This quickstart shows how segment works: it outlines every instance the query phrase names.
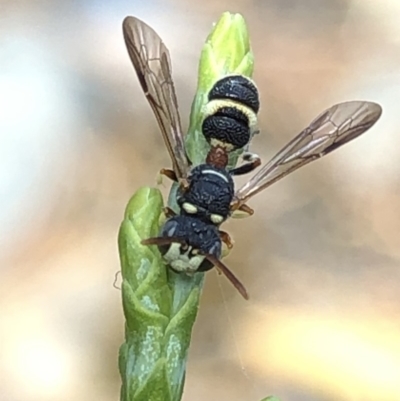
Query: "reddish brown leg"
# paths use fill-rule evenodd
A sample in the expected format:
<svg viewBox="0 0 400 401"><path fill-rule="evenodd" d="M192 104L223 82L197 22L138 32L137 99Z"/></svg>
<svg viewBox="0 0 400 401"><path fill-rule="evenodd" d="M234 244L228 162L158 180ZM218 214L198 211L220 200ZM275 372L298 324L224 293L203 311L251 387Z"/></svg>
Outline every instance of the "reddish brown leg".
<svg viewBox="0 0 400 401"><path fill-rule="evenodd" d="M164 207L163 210L163 212L166 217L166 218L170 218L176 216L176 213L169 207Z"/></svg>
<svg viewBox="0 0 400 401"><path fill-rule="evenodd" d="M248 217L254 214L254 210L245 204L241 204L239 199L234 199L231 203L230 207L232 212L232 217L235 218L239 218Z"/></svg>
<svg viewBox="0 0 400 401"><path fill-rule="evenodd" d="M232 249L233 247L233 241L229 234L227 232L223 231L220 230L219 233L221 240L221 241L225 243L228 249Z"/></svg>
<svg viewBox="0 0 400 401"><path fill-rule="evenodd" d="M182 178L178 179L175 172L173 170L164 168L160 170L159 174L162 175L163 175L175 182L179 182L181 189L186 190L188 189L189 185L189 183L187 179L186 178Z"/></svg>
<svg viewBox="0 0 400 401"><path fill-rule="evenodd" d="M249 215L250 216L254 214L254 210L245 204L241 205L237 210L239 210Z"/></svg>
<svg viewBox="0 0 400 401"><path fill-rule="evenodd" d="M164 175L173 181L177 182L178 180L174 171L170 169L161 168L160 173L162 175Z"/></svg>

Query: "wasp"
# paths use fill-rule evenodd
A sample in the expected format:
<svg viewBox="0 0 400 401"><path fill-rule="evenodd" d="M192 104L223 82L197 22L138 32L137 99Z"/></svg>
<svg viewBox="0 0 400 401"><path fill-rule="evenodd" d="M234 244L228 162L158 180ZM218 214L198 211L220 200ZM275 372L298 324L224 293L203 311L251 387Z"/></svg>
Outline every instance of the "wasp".
<svg viewBox="0 0 400 401"><path fill-rule="evenodd" d="M157 245L169 267L180 273L190 274L209 270L215 266L219 272L224 274L245 299L249 299L245 287L221 260L222 241L231 246L229 235L218 228L235 210L252 211L246 204L252 197L295 170L329 153L359 136L373 126L381 116L382 108L376 103L365 101L352 101L336 104L323 112L285 146L244 185L236 191L232 176L249 172L258 161L253 161L231 170L226 169L227 162L221 160L228 152L247 145L252 135L259 106L258 93L251 81L237 76L228 76L217 82L211 90L202 128L205 136L211 147L205 163L191 168L191 164L186 154L176 94L172 77L170 55L161 38L152 28L137 18L127 17L123 23L123 32L129 55L143 90L154 112L171 158L173 170L170 176L181 184L177 198L180 209L179 216L167 207L166 212L167 220L161 229L159 236L143 240L142 245ZM221 116L231 118L233 111L228 108L242 111L244 130L235 137L228 129L223 129L229 125L214 119ZM244 87L247 91L245 97L237 95Z"/></svg>

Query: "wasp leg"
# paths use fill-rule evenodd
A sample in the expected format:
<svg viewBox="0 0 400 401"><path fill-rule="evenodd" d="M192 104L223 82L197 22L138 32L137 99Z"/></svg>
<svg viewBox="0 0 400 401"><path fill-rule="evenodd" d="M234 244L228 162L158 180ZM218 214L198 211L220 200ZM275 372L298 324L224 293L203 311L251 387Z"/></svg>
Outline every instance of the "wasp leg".
<svg viewBox="0 0 400 401"><path fill-rule="evenodd" d="M178 178L173 170L169 169L162 168L159 173L159 177L162 177L163 175L167 177L171 180L175 182L178 182L182 190L186 191L189 187L189 183L187 179L188 178ZM160 180L161 179L156 180L159 182ZM161 181L162 183L162 178Z"/></svg>
<svg viewBox="0 0 400 401"><path fill-rule="evenodd" d="M161 175L163 175L167 177L171 180L177 182L178 180L178 179L175 172L173 170L169 169L162 168L159 173Z"/></svg>
<svg viewBox="0 0 400 401"><path fill-rule="evenodd" d="M232 215L232 218L243 218L248 217L254 214L254 210L245 204L242 204L244 205L240 205L238 208L234 208Z"/></svg>
<svg viewBox="0 0 400 401"><path fill-rule="evenodd" d="M166 218L170 218L176 216L177 214L169 207L164 207L163 210L163 212Z"/></svg>
<svg viewBox="0 0 400 401"><path fill-rule="evenodd" d="M219 233L221 241L226 245L228 249L232 249L234 242L230 235L227 232L223 231L220 230Z"/></svg>
<svg viewBox="0 0 400 401"><path fill-rule="evenodd" d="M256 160L261 158L257 155L258 154L251 152L247 151L243 153L241 157L242 157L243 160L248 162Z"/></svg>
<svg viewBox="0 0 400 401"><path fill-rule="evenodd" d="M254 214L254 210L250 207L245 204L242 205L237 209L249 215L250 216Z"/></svg>
<svg viewBox="0 0 400 401"><path fill-rule="evenodd" d="M261 159L258 155L251 153L245 153L242 157L244 161L248 162L243 164L242 165L231 170L229 172L233 175L241 175L246 174L252 171L261 165Z"/></svg>
<svg viewBox="0 0 400 401"><path fill-rule="evenodd" d="M233 240L227 232L223 231L219 231L220 238L222 242L222 249L221 254L222 258L223 258L229 255L230 251L233 247L234 242Z"/></svg>
<svg viewBox="0 0 400 401"><path fill-rule="evenodd" d="M162 226L165 224L166 220L177 215L176 214L170 207L164 207L163 209L163 213L160 214L159 221L159 225Z"/></svg>
<svg viewBox="0 0 400 401"><path fill-rule="evenodd" d="M163 169L165 168L161 169L157 175L157 180L156 178L157 185L163 185L163 176L165 176L169 178L171 180L175 182L177 182L178 181L176 175L174 171L170 169Z"/></svg>

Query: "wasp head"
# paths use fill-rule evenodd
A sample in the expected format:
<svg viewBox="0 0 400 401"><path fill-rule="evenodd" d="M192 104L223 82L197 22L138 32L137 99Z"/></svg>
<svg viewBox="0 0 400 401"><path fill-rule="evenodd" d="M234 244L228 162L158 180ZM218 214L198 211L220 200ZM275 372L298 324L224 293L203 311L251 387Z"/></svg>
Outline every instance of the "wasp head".
<svg viewBox="0 0 400 401"><path fill-rule="evenodd" d="M206 271L211 269L213 265L210 261L206 259L205 255L211 255L218 259L220 258L222 248L218 230L214 225L204 223L200 220L193 217L179 215L171 218L165 223L160 232L160 237L173 240L168 244L159 245L159 249L168 265L176 272L192 273Z"/></svg>

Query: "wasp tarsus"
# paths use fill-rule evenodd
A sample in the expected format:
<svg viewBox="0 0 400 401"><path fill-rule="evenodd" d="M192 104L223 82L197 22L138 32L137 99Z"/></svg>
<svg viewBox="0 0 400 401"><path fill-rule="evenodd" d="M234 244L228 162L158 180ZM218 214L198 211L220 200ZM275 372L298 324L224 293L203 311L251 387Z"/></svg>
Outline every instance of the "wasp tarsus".
<svg viewBox="0 0 400 401"><path fill-rule="evenodd" d="M219 230L219 233L221 241L226 244L226 245L229 250L233 248L233 244L234 244L232 239L230 235L226 232L221 230Z"/></svg>

